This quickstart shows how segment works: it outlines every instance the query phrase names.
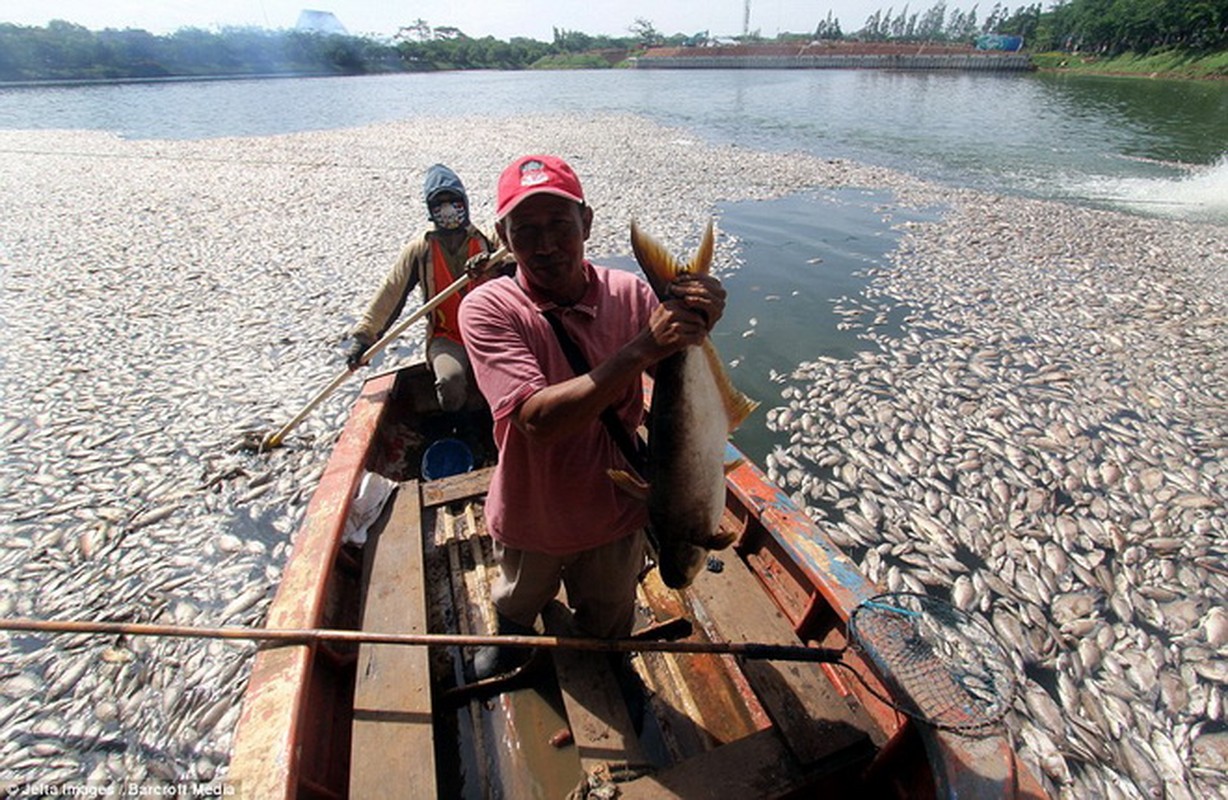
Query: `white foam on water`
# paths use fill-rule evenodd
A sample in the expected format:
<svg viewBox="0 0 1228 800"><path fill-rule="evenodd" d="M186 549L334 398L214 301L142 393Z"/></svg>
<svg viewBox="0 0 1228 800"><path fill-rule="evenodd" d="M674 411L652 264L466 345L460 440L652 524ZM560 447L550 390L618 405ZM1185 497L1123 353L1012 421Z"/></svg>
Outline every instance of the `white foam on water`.
<svg viewBox="0 0 1228 800"><path fill-rule="evenodd" d="M1228 152L1210 166L1189 168L1185 174L1168 177L1095 178L1084 183L1077 192L1090 200L1145 214L1200 221L1228 222Z"/></svg>

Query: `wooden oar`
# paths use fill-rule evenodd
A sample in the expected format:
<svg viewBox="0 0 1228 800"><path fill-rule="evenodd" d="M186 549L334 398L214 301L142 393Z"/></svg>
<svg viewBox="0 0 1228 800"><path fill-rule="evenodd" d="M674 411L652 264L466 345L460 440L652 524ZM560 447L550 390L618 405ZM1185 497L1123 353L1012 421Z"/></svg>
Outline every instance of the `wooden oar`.
<svg viewBox="0 0 1228 800"><path fill-rule="evenodd" d="M375 356L413 324L436 309L440 305L467 285L473 279L467 272L436 295L406 319L395 326L377 341L367 348L361 357L359 367L364 366ZM258 443L258 449L263 450L278 447L288 433L292 430L356 371L347 367L309 401L300 412L276 432L265 437ZM508 253L507 247L501 247L490 255L487 264L502 260Z"/></svg>
<svg viewBox="0 0 1228 800"><path fill-rule="evenodd" d="M260 629L234 626L224 627L206 627L144 623L68 620L41 620L25 618L0 619L0 630L61 634L90 634L267 641L283 644L309 644L323 642L339 642L420 646L452 646L475 647L491 645L521 648L564 649L606 652L663 652L737 655L750 658L784 661L830 661L836 651L798 645L776 645L745 643L627 639L598 639L579 637L458 634L404 634L322 628L300 629Z"/></svg>

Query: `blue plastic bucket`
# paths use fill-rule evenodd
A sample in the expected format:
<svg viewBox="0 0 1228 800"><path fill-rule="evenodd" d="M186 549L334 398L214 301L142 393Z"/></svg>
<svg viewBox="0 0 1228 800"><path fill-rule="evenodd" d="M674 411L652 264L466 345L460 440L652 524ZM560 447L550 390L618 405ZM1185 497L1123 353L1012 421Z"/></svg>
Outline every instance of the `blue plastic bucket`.
<svg viewBox="0 0 1228 800"><path fill-rule="evenodd" d="M422 475L428 480L436 480L471 471L474 466L473 455L469 448L459 439L446 438L437 441L428 447L423 455L421 469Z"/></svg>

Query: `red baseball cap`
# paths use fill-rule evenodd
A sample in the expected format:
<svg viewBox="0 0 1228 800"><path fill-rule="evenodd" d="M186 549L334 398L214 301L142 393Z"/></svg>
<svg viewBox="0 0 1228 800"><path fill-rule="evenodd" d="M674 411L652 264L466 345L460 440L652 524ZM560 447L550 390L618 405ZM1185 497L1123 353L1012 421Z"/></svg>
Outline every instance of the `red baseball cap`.
<svg viewBox="0 0 1228 800"><path fill-rule="evenodd" d="M497 189L496 220L500 221L526 198L539 193L553 194L583 204L584 196L580 181L570 166L558 157L543 155L530 155L519 158L504 170L499 179Z"/></svg>

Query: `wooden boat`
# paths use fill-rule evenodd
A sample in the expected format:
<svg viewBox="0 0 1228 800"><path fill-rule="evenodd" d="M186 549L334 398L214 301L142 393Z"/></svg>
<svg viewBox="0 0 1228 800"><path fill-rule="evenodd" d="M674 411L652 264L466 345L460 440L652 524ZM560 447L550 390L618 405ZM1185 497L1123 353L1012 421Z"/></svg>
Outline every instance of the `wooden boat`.
<svg viewBox="0 0 1228 800"><path fill-rule="evenodd" d="M938 730L895 712L844 671L831 665L745 660L726 654L649 652L633 656L632 665L646 693L621 688L604 653L552 649L545 665L488 694L457 692L469 668L462 648L319 643L263 648L256 657L226 777L239 796L252 798L565 797L583 782L616 786L619 797L740 798L800 797L1045 797L1001 731L972 737ZM492 563L489 540L482 531L481 506L494 454L487 421L461 420L439 413L429 372L419 364L367 380L310 502L266 624L271 628L347 628L386 632L466 634L491 631L487 572ZM646 626L682 616L695 622L694 639L842 646L851 609L879 592L817 527L748 460L727 477L727 507L722 524L739 535L733 548L718 554L724 569L704 571L687 591L668 590L651 570L640 583L640 613ZM401 482L362 550L341 542L347 512L365 469ZM476 470L433 481L419 475L420 454L433 439L462 434L478 461ZM886 683L854 655L849 659L866 681L889 697ZM548 625L566 624L566 612L553 607Z"/></svg>

